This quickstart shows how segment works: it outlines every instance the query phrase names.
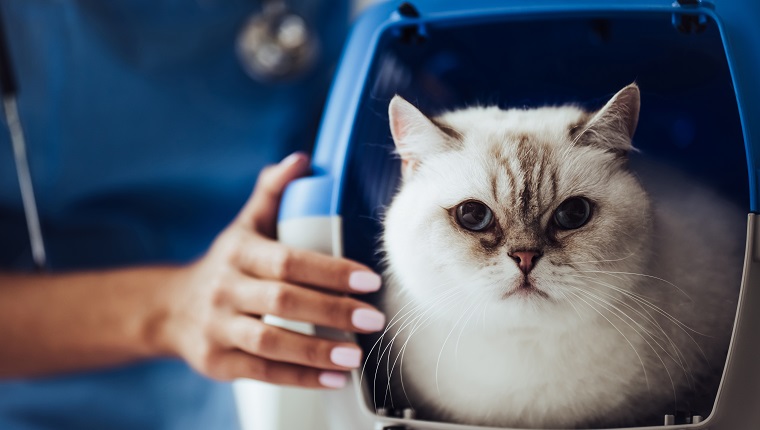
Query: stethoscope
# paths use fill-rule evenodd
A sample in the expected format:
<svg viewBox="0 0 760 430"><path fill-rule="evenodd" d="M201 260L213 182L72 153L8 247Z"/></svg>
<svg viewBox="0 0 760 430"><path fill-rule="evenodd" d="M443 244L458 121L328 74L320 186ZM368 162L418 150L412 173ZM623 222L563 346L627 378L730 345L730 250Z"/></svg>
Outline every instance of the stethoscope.
<svg viewBox="0 0 760 430"><path fill-rule="evenodd" d="M260 11L253 14L245 23L239 32L236 42L236 51L242 67L251 78L261 82L279 82L294 79L311 69L320 48L319 40L316 34L303 17L291 10L285 0L264 0ZM4 112L14 153L14 159L30 241L34 265L39 270L43 270L47 262L46 253L36 199L27 156L26 143L18 112L17 97L17 85L11 63L2 14L0 9L0 89L2 93Z"/></svg>
<svg viewBox="0 0 760 430"><path fill-rule="evenodd" d="M36 268L40 270L44 268L46 263L46 255L39 218L27 156L25 140L18 113L17 98L17 85L12 69L2 14L0 14L0 89L2 93L4 112L14 153L14 159L31 246L33 261Z"/></svg>
<svg viewBox="0 0 760 430"><path fill-rule="evenodd" d="M311 69L320 50L320 43L316 32L311 28L303 17L290 9L285 0L264 0L262 6L262 10L252 15L243 26L237 38L236 51L241 64L250 77L257 81L268 82L283 81L296 78Z"/></svg>

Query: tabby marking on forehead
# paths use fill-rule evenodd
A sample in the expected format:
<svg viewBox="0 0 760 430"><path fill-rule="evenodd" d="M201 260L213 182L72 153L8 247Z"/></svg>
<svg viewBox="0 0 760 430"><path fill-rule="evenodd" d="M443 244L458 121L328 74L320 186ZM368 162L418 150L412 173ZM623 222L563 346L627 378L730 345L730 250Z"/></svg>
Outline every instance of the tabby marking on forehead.
<svg viewBox="0 0 760 430"><path fill-rule="evenodd" d="M505 156L500 144L495 144L490 152L507 177L511 199L508 206L520 209L521 218L527 223L537 217L541 203L546 202L543 192L548 184L549 192L549 201L555 200L557 193L557 169L551 157L553 152L548 146L541 144L534 138L524 133L514 136L507 135L506 140L514 143L516 158L520 170L516 173L512 168L512 162ZM495 172L491 179L491 184L494 197L498 202L502 197L498 192L498 176L500 172ZM549 183L545 184L547 172L549 176ZM520 190L517 189L520 182Z"/></svg>
<svg viewBox="0 0 760 430"><path fill-rule="evenodd" d="M491 186L491 190L494 201L499 201L501 200L501 196L499 195L499 191L498 178L496 174L492 174L490 180Z"/></svg>

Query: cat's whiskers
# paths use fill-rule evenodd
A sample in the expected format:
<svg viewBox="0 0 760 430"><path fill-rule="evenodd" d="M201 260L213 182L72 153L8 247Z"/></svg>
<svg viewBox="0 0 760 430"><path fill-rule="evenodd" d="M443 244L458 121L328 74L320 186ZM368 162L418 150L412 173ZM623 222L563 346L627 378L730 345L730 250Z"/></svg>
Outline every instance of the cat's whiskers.
<svg viewBox="0 0 760 430"><path fill-rule="evenodd" d="M661 356L652 344L642 332L648 335L652 341L675 362L675 360L661 344L640 324L632 318L624 311L610 302L588 291L576 287L572 287L584 294L596 303L608 310L610 314L616 317L625 324L646 343L661 363L670 381L675 401L676 399L676 393L674 381L668 368ZM621 315L625 317L638 327L635 327L622 318ZM647 385L648 389L651 389L648 384Z"/></svg>
<svg viewBox="0 0 760 430"><path fill-rule="evenodd" d="M648 335L651 339L658 343L664 340L651 332L639 322L632 318L626 313L610 302L582 288L577 287L573 285L569 285L570 287L580 291L594 298L597 302L600 301L613 307L629 319ZM598 293L610 299L614 300L627 307L640 316L648 323L652 323L652 321L636 309L632 307L620 299L610 294L602 292L603 291L594 290L595 293ZM584 287L588 287L588 285L584 285ZM632 329L636 330L633 326Z"/></svg>
<svg viewBox="0 0 760 430"><path fill-rule="evenodd" d="M608 318L601 312L590 303L577 293L568 289L567 292L573 295L585 303L593 310L597 313L603 318L622 336L632 349L640 362L644 375L646 384L648 389L650 389L649 381L645 366L643 361L641 357L636 349L632 343L618 327Z"/></svg>
<svg viewBox="0 0 760 430"><path fill-rule="evenodd" d="M596 263L617 262L622 261L627 259L637 254L635 253L637 252L631 252L631 253L624 257L613 259L592 260L586 261L572 261L569 263L574 264L589 264Z"/></svg>
<svg viewBox="0 0 760 430"><path fill-rule="evenodd" d="M678 363L681 368L690 373L689 367L685 357L667 333L662 327L657 320L642 304L635 301L633 303L639 306L640 310L635 308L630 304L624 300L611 294L600 291L595 289L595 291L617 302L631 310L641 317L654 328L658 329L664 338L656 337L660 341L667 341L673 349L676 355L675 359L666 349L666 352L673 361ZM603 287L607 287L610 285L596 279L583 276L571 275L577 278L581 278ZM654 333L647 331L650 336L654 336ZM588 287L592 287L592 285L585 284ZM642 311L646 313L645 316Z"/></svg>
<svg viewBox="0 0 760 430"><path fill-rule="evenodd" d="M399 310L388 322L385 328L377 340L370 349L365 360L365 362L360 375L360 384L363 380L363 377L367 362L372 354L376 347L381 344L386 334L400 321L410 312L412 312L421 305L412 306L412 309L408 311L404 315L398 316L408 307L414 303L410 301L403 306Z"/></svg>
<svg viewBox="0 0 760 430"><path fill-rule="evenodd" d="M633 299L633 303L637 304L641 309L643 311L647 313L648 317L645 317L639 313L643 317L645 318L658 328L670 343L676 348L672 340L667 334L657 320L644 306L648 304L648 300L644 297L618 287L593 277L588 276L574 275L568 275L578 278L585 279L596 284L613 290L618 292L624 296ZM678 320L672 322L682 330L684 329L678 324ZM689 336L694 343L699 349L699 344L694 339ZM621 303L626 303L622 299L618 299ZM633 309L630 304L626 304L629 308Z"/></svg>
<svg viewBox="0 0 760 430"><path fill-rule="evenodd" d="M566 293L565 291L561 290L557 290L557 292L561 294L565 299L572 307L578 316L579 320L584 319L578 309L574 304L571 299Z"/></svg>
<svg viewBox="0 0 760 430"><path fill-rule="evenodd" d="M648 307L661 315L679 327L691 340L695 344L706 361L709 361L696 340L687 332L687 330L705 337L711 337L696 330L683 323L669 313L653 303L645 296L620 288L608 283L605 283L599 279L587 276L586 277L579 275L569 275L589 279L594 279L603 284L603 285L631 298L640 304Z"/></svg>
<svg viewBox="0 0 760 430"><path fill-rule="evenodd" d="M416 303L410 300L394 315L386 326L386 328L367 354L360 376L360 384L362 380L367 366L373 351L378 347L378 350L376 364L376 369L373 381L373 386L376 386L377 375L382 361L382 356L384 355L384 351L381 352L382 344L386 334L397 324L405 319L409 315L415 312L424 306L424 304L417 304L405 313L401 315L404 310L410 305ZM451 292L451 290L447 290L441 293L441 296ZM375 400L375 409L377 409L376 398Z"/></svg>
<svg viewBox="0 0 760 430"><path fill-rule="evenodd" d="M385 336L390 330L410 313L424 306L424 304L415 304L412 308L402 315L398 316L408 307L416 302L410 300L404 305L396 313L389 321L386 325L386 327L377 340L366 355L365 361L360 374L360 384L363 380L363 378L366 367L371 356L376 347L380 349ZM448 290L441 293L443 294L452 290ZM378 356L378 363L381 357Z"/></svg>
<svg viewBox="0 0 760 430"><path fill-rule="evenodd" d="M391 377L395 369L397 363L399 363L400 381L401 386L408 403L411 403L404 384L403 375L403 360L406 349L412 337L417 331L426 327L434 316L447 310L444 306L458 303L454 300L464 294L465 290L451 289L452 294L441 294L431 303L427 303L427 309L415 316L410 321L403 324L381 354L382 358L386 351L390 351L397 338L409 325L413 324L412 328L409 332L406 340L400 349L394 360L392 365L390 365L390 354L386 363L386 374L388 384L386 388L386 395L391 392L391 403L393 403L391 387L390 386ZM431 313L425 317L429 310L435 310L436 312ZM476 312L472 311L470 317ZM452 330L456 328L456 324Z"/></svg>
<svg viewBox="0 0 760 430"><path fill-rule="evenodd" d="M472 316L474 316L481 307L476 307L470 314L463 324L456 341L455 346L455 362L459 363L458 362L458 347L463 333ZM486 294L482 292L484 290L479 290L478 296L474 300L474 302L485 305L486 301L485 300L481 302L481 298Z"/></svg>
<svg viewBox="0 0 760 430"><path fill-rule="evenodd" d="M678 326L683 330L687 330L705 337L711 337L694 329L683 323L672 315L653 303L646 297L642 295L616 287L611 284L605 283L604 285L621 293L629 296L641 304L649 307L669 320ZM579 270L579 272L588 273L601 273L624 281L625 279L618 275L623 274L634 274L627 272L613 272L600 270L596 271L588 271ZM699 350L703 357L708 361L704 352L694 338L690 334L686 333ZM600 282L602 282L597 278L589 277L586 279L595 279ZM678 287L671 283L670 284L683 293ZM651 275L638 274L634 275L649 276ZM659 278L652 277L667 282L669 282Z"/></svg>
<svg viewBox="0 0 760 430"><path fill-rule="evenodd" d="M484 331L486 328L486 312L488 305L488 301L486 301L486 302L482 308L480 317L479 318L481 322L481 326Z"/></svg>
<svg viewBox="0 0 760 430"><path fill-rule="evenodd" d="M408 395L405 388L403 377L403 360L406 349L413 335L419 330L423 329L429 325L429 321L437 314L432 312L428 317L423 320L421 318L417 318L406 340L400 349L392 368L391 369L391 376L395 367L396 361L398 361L400 356L399 370L400 378L400 385L408 403L412 406ZM445 306L450 306L457 303L454 299L456 299L465 292L459 290L462 294L454 294ZM443 311L448 309L443 307L442 303L437 305L438 309L435 310L443 314ZM390 382L390 376L388 380Z"/></svg>
<svg viewBox="0 0 760 430"><path fill-rule="evenodd" d="M612 294L597 290L594 290L616 301L635 312L648 323L656 325L661 329L656 319L639 302L633 301L634 304L638 305L640 309L636 309L630 304L624 300ZM582 279L602 287L606 287L614 291L619 293L624 297L626 297L626 291L620 288L594 277L572 274L567 274L566 276L578 279ZM593 285L583 284L586 287L593 287ZM646 316L641 312L646 312Z"/></svg>
<svg viewBox="0 0 760 430"><path fill-rule="evenodd" d="M666 354L668 353L653 337L651 333L643 327L637 322L626 314L622 310L618 309L619 313L620 312L632 321L649 335L658 346L666 352ZM559 290L558 292L562 294L568 302L575 310L579 317L580 320L581 316L578 310L573 303L573 302L569 296L567 295L565 291ZM674 387L672 377L670 377L670 373L667 371L667 367L665 367L666 372L668 372L668 375L670 379L672 387ZM653 350L660 360L662 363L662 360L659 355L654 349L651 345L649 345ZM571 287L582 292L586 293L585 291L579 288L575 287L571 285ZM637 311L633 308L629 306L630 308L641 315L640 312ZM636 331L639 336L641 336L635 328L631 327L634 331ZM672 342L671 340L671 344L675 349L676 347ZM598 298L597 303L600 299L603 303L605 301ZM668 354L669 355L672 360L674 358L673 357ZM621 303L625 304L626 303L621 301ZM611 306L615 307L616 309L618 308L613 305ZM611 298L612 296L607 295ZM612 304L608 303L606 303L610 305ZM663 332L663 334L668 335ZM656 321L653 322L656 324ZM634 348L634 352L636 352L635 350ZM618 318L620 318L619 315ZM670 340L669 337L668 340ZM643 362L642 365L643 367ZM664 362L663 365L664 367ZM646 376L646 371L645 374Z"/></svg>
<svg viewBox="0 0 760 430"><path fill-rule="evenodd" d="M373 381L373 386L377 386L377 377L383 358L387 351L389 354L386 363L386 374L387 378L386 397L383 402L384 404L387 399L387 394L390 388L390 378L391 374L390 363L390 351L397 337L410 325L414 324L432 310L440 310L440 305L456 297L460 294L460 290L456 289L448 289L434 297L430 302L418 304L409 311L400 317L394 324L403 321L386 347L382 350L382 337L379 341L377 364ZM446 286L451 283L448 283L441 286ZM409 303L415 303L411 299Z"/></svg>
<svg viewBox="0 0 760 430"><path fill-rule="evenodd" d="M657 280L667 284L678 290L680 292L687 298L690 300L693 300L688 294L679 287L673 283L657 276L640 273L630 272L613 271L595 270L579 270L579 272L588 273L596 273L611 274L624 275L639 276Z"/></svg>
<svg viewBox="0 0 760 430"><path fill-rule="evenodd" d="M410 407L414 407L409 397L405 387L404 378L403 366L404 362L404 357L406 349L412 337L416 332L421 325L426 323L427 319L423 321L417 319L408 336L406 340L400 349L396 359L398 361L400 356L399 369L399 375L401 388L406 400ZM391 370L391 374L395 366L395 360L394 364ZM429 319L432 318L432 315L427 318ZM391 393L391 399L392 397L392 391Z"/></svg>
<svg viewBox="0 0 760 430"><path fill-rule="evenodd" d="M644 306L658 308L643 297L622 289L613 285L592 277L568 274L570 276L587 280L600 286L607 287L620 293L625 297L631 298L649 317L645 316L633 308L632 306L621 299L608 295L626 306L636 312L660 331L672 348L676 356L675 358L664 348L658 344L678 366L684 373L690 386L694 387L695 380L690 366L686 357L681 350L663 328L657 320ZM670 321L690 338L706 362L710 363L701 347L691 335L683 329L686 326L673 317L665 316Z"/></svg>
<svg viewBox="0 0 760 430"><path fill-rule="evenodd" d="M462 315L457 320L451 330L446 337L442 345L437 359L435 373L435 378L436 388L440 396L440 389L439 385L438 376L441 358L448 340L462 319L469 310L477 301L473 301L462 313Z"/></svg>

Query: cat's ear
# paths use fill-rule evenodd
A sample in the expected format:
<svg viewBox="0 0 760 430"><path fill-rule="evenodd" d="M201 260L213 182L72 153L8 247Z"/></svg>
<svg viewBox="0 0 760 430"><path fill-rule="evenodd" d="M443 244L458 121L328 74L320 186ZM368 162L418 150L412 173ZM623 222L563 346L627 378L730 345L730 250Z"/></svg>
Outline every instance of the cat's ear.
<svg viewBox="0 0 760 430"><path fill-rule="evenodd" d="M626 155L633 149L632 140L638 121L640 105L640 93L637 85L632 83L621 90L610 99L605 106L595 113L591 117L585 124L577 128L578 135L574 137L574 143L582 145L593 145L621 155Z"/></svg>
<svg viewBox="0 0 760 430"><path fill-rule="evenodd" d="M400 96L395 95L389 105L389 116L391 133L398 153L402 160L402 173L403 177L409 177L426 157L455 147L453 140L460 138L455 131L436 122L425 115L414 106Z"/></svg>

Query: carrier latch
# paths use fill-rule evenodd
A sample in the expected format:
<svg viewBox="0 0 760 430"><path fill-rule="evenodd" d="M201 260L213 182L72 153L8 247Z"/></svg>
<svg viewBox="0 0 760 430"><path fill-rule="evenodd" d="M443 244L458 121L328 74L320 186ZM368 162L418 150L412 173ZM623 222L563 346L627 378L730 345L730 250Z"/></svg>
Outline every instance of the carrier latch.
<svg viewBox="0 0 760 430"><path fill-rule="evenodd" d="M412 3L408 2L403 2L397 9L400 15L409 18L419 18L420 14L416 7Z"/></svg>
<svg viewBox="0 0 760 430"><path fill-rule="evenodd" d="M707 18L704 14L698 13L694 14L688 13L674 13L672 16L672 24L677 30L683 33L698 33L704 31L707 27ZM672 5L684 8L691 8L705 5L712 6L712 5L701 0L676 0L676 2Z"/></svg>
<svg viewBox="0 0 760 430"><path fill-rule="evenodd" d="M411 2L405 2L398 6L397 11L398 15L403 18L409 20L418 21L407 25L400 27L399 39L404 43L409 44L422 44L427 38L427 33L423 24L418 20L421 15L418 9Z"/></svg>

